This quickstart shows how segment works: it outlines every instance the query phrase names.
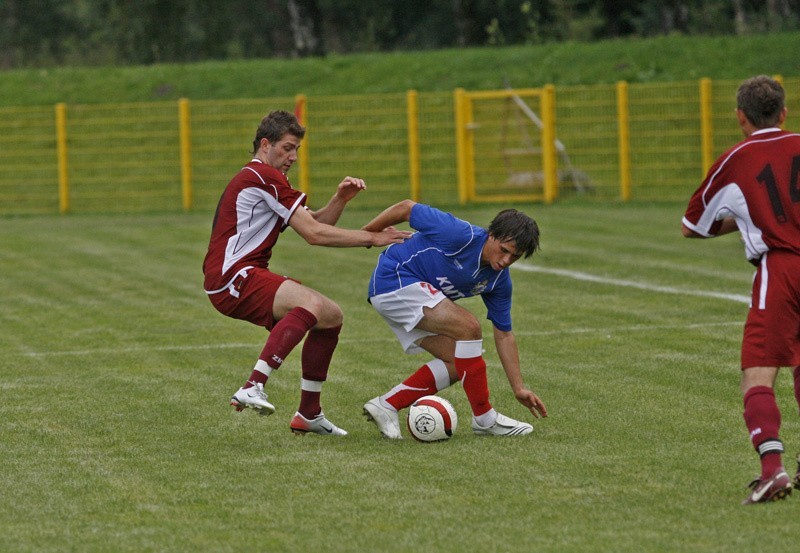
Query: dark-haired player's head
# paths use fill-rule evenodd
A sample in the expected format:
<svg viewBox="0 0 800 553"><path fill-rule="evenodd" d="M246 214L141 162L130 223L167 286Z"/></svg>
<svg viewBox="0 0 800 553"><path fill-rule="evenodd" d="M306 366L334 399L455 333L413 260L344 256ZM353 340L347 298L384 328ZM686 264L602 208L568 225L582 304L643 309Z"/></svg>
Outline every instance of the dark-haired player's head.
<svg viewBox="0 0 800 553"><path fill-rule="evenodd" d="M301 141L304 137L306 130L299 122L296 116L289 112L281 110L271 111L265 118L263 118L257 130L253 143L253 149L252 153L255 154L258 150L262 139L265 138L271 143L276 143L288 133L296 137Z"/></svg>
<svg viewBox="0 0 800 553"><path fill-rule="evenodd" d="M755 128L760 129L779 126L781 117L785 104L785 91L779 82L765 75L759 75L746 80L741 84L737 92L737 109L741 111Z"/></svg>
<svg viewBox="0 0 800 553"><path fill-rule="evenodd" d="M498 213L491 222L488 228L489 235L501 242L515 241L517 250L523 257L528 258L538 249L540 232L537 223L531 218L524 213L515 209L507 209Z"/></svg>

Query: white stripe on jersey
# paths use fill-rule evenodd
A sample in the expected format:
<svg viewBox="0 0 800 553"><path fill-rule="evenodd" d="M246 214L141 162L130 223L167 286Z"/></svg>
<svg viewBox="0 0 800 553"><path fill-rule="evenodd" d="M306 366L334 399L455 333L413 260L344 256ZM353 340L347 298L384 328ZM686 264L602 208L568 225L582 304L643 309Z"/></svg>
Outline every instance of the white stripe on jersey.
<svg viewBox="0 0 800 553"><path fill-rule="evenodd" d="M757 259L769 249L764 241L762 230L755 225L751 217L745 197L738 184L732 183L723 187L706 202L706 207L697 224L693 225L684 218L683 222L691 229L707 237L709 236L708 231L715 222L729 216L736 217L736 222L745 246L746 257L750 260Z"/></svg>
<svg viewBox="0 0 800 553"><path fill-rule="evenodd" d="M263 244L272 231L279 225L287 224L291 215L302 201L305 195L299 196L295 204L289 209L285 207L276 199L277 191L274 196L262 189L252 187L241 190L236 200L237 220L237 233L229 238L226 246L225 257L222 269L224 273L241 259Z"/></svg>
<svg viewBox="0 0 800 553"><path fill-rule="evenodd" d="M766 253L762 256L760 266L761 268L760 275L759 302L758 309L763 311L766 307L766 299L768 287L769 275L767 260L768 254Z"/></svg>

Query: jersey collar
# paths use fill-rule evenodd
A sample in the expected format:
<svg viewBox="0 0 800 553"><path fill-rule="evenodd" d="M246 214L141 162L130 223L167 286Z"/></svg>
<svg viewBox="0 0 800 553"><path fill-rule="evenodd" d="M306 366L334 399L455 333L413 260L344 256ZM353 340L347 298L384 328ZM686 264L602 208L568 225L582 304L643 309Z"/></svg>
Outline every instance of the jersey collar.
<svg viewBox="0 0 800 553"><path fill-rule="evenodd" d="M783 129L781 129L777 127L771 127L769 128L759 129L755 131L750 135L753 136L767 133L772 132L779 132Z"/></svg>

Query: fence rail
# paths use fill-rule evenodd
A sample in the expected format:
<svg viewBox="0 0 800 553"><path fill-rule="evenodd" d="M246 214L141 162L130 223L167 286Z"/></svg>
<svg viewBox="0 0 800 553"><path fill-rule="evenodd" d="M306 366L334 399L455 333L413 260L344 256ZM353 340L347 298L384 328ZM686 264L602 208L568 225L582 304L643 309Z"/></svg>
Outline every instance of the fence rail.
<svg viewBox="0 0 800 553"><path fill-rule="evenodd" d="M359 198L359 205L378 208L407 197L438 204L484 201L553 201L566 195L583 194L607 200L683 200L696 187L714 158L742 137L733 113L738 82L703 79L690 82L547 87L520 91L447 92L308 97L303 96L232 100L191 100L114 104L0 108L0 214L212 210L225 184L249 158L254 133L260 119L271 109L299 110L308 130L299 162L289 178L309 195L311 205L324 205L343 175L357 175L367 180L369 191ZM800 128L800 79L779 78L787 89L787 129Z"/></svg>

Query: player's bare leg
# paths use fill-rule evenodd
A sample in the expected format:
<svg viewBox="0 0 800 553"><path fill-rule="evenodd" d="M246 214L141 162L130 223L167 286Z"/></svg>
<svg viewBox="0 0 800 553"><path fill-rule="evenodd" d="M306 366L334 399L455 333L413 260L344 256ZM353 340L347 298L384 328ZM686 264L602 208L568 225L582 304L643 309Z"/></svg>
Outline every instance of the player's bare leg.
<svg viewBox="0 0 800 553"><path fill-rule="evenodd" d="M472 313L448 299L441 302L432 308L424 308L425 315L416 327L438 335L424 338L419 345L438 357L452 360L452 370L451 377L460 380L469 401L473 413L472 422L473 432L478 435L491 435L512 436L529 434L534 429L531 425L500 414L490 404L485 361L482 356L482 334L480 324ZM450 338L443 341L441 337Z"/></svg>
<svg viewBox="0 0 800 553"><path fill-rule="evenodd" d="M281 280L274 291L268 292L275 280L258 281L261 288L260 295L254 291L253 297L258 296L263 310L271 309L274 322L262 351L247 381L233 396L230 403L239 411L250 408L262 415L269 415L275 411L275 407L269 400L264 388L273 371L281 367L283 361L300 342L305 338L308 331L317 325L318 317L303 306L307 306L315 311L319 311L323 301L309 290L309 300L292 305L291 301L295 299L295 295L290 294L288 300L282 294L282 290L291 289L296 285L299 290L296 298L301 298L306 289L300 285L291 281ZM274 313L276 304L279 308L279 313Z"/></svg>

